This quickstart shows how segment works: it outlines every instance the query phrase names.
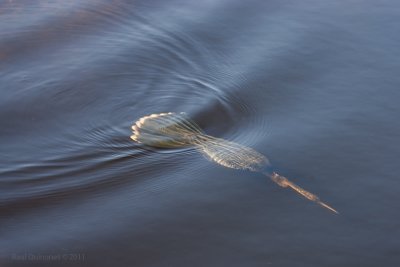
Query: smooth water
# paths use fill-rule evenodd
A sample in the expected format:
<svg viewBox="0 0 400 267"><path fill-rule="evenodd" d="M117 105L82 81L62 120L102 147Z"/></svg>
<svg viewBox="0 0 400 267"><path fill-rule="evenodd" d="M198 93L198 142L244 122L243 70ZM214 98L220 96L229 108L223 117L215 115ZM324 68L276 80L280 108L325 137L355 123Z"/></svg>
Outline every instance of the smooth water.
<svg viewBox="0 0 400 267"><path fill-rule="evenodd" d="M2 0L0 8L0 266L217 266L400 266L400 179L398 174L400 149L400 3L394 0L380 1L262 1L176 1L172 0L158 1L98 0L82 1ZM130 139L132 124L144 115L161 112L185 112L208 134L254 148L269 158L276 171L324 199L341 213L336 215L278 186L264 176L256 173L234 170L213 164L193 149L157 149L137 144Z"/></svg>

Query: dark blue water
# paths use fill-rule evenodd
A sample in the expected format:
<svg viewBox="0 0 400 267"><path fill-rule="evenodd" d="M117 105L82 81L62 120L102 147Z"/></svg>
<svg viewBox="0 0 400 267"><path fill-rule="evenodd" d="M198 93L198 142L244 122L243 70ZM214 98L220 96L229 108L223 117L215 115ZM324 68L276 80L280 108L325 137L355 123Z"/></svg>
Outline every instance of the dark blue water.
<svg viewBox="0 0 400 267"><path fill-rule="evenodd" d="M102 0L80 1L2 0L0 7L0 266L257 266L400 266L400 120L400 2L392 0L367 1L222 1L154 1ZM130 140L131 126L138 118L151 113L184 111L209 134L251 147L268 157L276 171L321 197L341 213L336 215L275 184L260 174L224 168L207 160L194 150L161 150L145 147Z"/></svg>

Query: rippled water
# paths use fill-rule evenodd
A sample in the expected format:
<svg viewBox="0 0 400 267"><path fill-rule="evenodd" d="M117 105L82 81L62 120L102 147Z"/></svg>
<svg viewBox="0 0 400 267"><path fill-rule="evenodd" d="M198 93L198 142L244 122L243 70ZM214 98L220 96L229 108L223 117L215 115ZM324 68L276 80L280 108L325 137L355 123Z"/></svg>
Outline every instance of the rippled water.
<svg viewBox="0 0 400 267"><path fill-rule="evenodd" d="M400 37L400 4L396 1L225 1L154 1L102 0L78 1L4 0L0 5L0 235L0 266L53 266L57 264L99 266L400 266L400 184L398 172L399 163ZM277 186L260 174L228 169L211 163L193 149L159 150L132 143L130 126L139 118L152 113L185 111L209 134L254 148L268 157L277 171L325 199L341 213L337 216L287 190Z"/></svg>

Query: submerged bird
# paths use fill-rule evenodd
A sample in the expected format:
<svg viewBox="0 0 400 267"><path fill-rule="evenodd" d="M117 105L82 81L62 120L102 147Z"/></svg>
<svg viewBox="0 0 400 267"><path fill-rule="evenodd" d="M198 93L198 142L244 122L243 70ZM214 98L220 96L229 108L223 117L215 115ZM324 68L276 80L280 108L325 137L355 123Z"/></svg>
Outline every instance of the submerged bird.
<svg viewBox="0 0 400 267"><path fill-rule="evenodd" d="M321 201L319 197L303 189L287 179L286 177L282 176L275 172L267 171L270 167L269 161L265 156L254 150L245 146L208 135L193 121L183 113L170 113L164 113L154 114L140 118L132 127L133 133L131 139L139 143L149 146L161 148L176 148L192 146L202 153L208 159L221 165L229 168L254 171L264 174L281 187L288 187L295 191L304 197L330 210L335 213L339 213L335 209Z"/></svg>

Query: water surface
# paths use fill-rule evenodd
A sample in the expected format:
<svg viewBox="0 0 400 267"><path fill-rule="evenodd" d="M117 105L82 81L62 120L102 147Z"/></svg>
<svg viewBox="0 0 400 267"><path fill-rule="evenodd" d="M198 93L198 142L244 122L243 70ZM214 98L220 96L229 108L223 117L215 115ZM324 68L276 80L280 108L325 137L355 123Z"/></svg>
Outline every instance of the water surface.
<svg viewBox="0 0 400 267"><path fill-rule="evenodd" d="M0 266L53 266L57 264L101 266L400 266L400 184L398 172L399 160L400 38L399 3L393 0L379 1L222 1L152 1L106 0L72 1L11 0L0 2ZM327 201L341 213L337 216L294 194L277 186L260 174L228 169L211 163L193 149L159 150L142 146L130 141L131 125L140 117L154 113L184 111L209 134L248 146L266 155L278 172ZM46 260L24 259L24 255L53 256L71 254L85 257Z"/></svg>

